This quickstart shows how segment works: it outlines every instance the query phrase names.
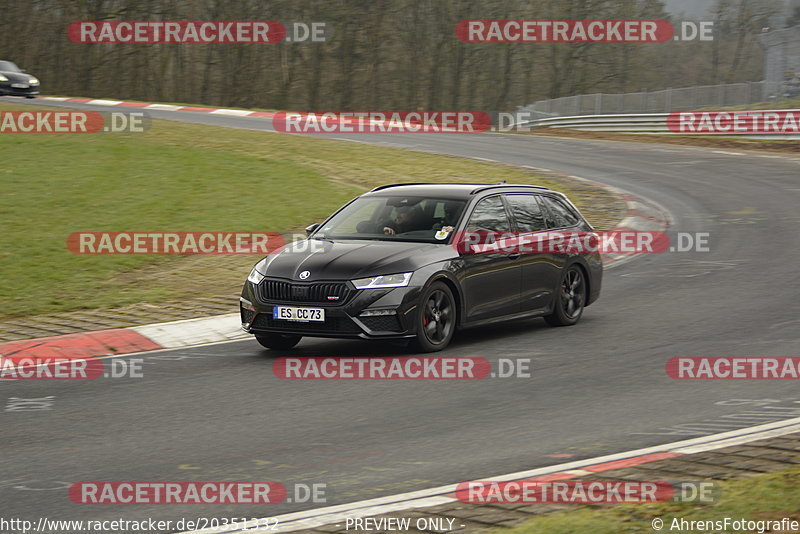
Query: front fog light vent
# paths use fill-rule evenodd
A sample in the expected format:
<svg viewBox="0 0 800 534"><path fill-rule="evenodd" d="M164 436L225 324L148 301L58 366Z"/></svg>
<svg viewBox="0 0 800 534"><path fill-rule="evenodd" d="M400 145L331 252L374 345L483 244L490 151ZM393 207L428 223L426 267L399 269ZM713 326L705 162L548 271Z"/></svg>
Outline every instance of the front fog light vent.
<svg viewBox="0 0 800 534"><path fill-rule="evenodd" d="M393 309L385 309L383 310L366 310L360 313L360 317L365 317L386 316L395 315L396 311Z"/></svg>

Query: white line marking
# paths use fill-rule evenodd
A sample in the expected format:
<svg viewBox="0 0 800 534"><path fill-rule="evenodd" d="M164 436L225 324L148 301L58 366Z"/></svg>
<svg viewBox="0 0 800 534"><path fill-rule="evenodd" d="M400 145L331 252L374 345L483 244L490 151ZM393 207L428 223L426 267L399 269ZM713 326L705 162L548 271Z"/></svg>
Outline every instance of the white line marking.
<svg viewBox="0 0 800 534"><path fill-rule="evenodd" d="M740 152L736 152L720 150L712 150L711 152L720 154L733 155L745 155L745 154Z"/></svg>
<svg viewBox="0 0 800 534"><path fill-rule="evenodd" d="M91 100L86 103L90 104L95 105L112 106L116 106L119 105L123 103L122 101L110 100L98 99L94 99L96 100Z"/></svg>
<svg viewBox="0 0 800 534"><path fill-rule="evenodd" d="M165 348L177 348L195 346L199 343L204 343L220 341L245 339L251 336L242 330L240 317L238 313L232 313L223 315L195 319L181 320L164 323L131 327L130 329L135 331Z"/></svg>
<svg viewBox="0 0 800 534"><path fill-rule="evenodd" d="M577 469L573 470L564 471L564 474L569 474L575 476L575 477L591 475L594 472L586 470Z"/></svg>
<svg viewBox="0 0 800 534"><path fill-rule="evenodd" d="M240 532L245 531L249 533L289 532L332 524L350 518L371 516L415 508L426 507L455 502L454 498L442 496L456 491L456 484L368 500L270 517L279 520L278 525L275 529L253 528L264 523L265 518L243 523L243 528L227 529L223 527L189 531L180 534L203 534ZM673 452L683 454L712 450L792 433L800 431L800 417L786 420L657 446L561 464L493 477L480 477L481 480L510 481L569 471L607 462L622 460L659 452Z"/></svg>
<svg viewBox="0 0 800 534"><path fill-rule="evenodd" d="M70 98L66 97L41 97L42 100L57 101L66 101Z"/></svg>
<svg viewBox="0 0 800 534"><path fill-rule="evenodd" d="M245 110L225 109L217 109L210 112L210 114L225 115L242 116L246 116L255 112L251 111Z"/></svg>
<svg viewBox="0 0 800 534"><path fill-rule="evenodd" d="M169 111L176 111L181 110L182 106L171 105L165 104L150 104L144 107L144 109L164 110Z"/></svg>

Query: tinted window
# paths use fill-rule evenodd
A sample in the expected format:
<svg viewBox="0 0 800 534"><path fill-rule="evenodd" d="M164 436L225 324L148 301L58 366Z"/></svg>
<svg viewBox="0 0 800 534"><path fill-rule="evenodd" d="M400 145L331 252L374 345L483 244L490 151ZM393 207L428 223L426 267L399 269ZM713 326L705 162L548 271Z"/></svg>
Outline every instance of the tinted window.
<svg viewBox="0 0 800 534"><path fill-rule="evenodd" d="M509 195L506 198L509 203L519 231L527 232L544 230L546 228L544 218L541 207L535 195Z"/></svg>
<svg viewBox="0 0 800 534"><path fill-rule="evenodd" d="M542 199L546 205L549 211L548 222L548 227L553 228L561 228L575 226L579 221L578 216L562 202L550 197L542 197Z"/></svg>
<svg viewBox="0 0 800 534"><path fill-rule="evenodd" d="M393 196L369 196L357 198L329 220L313 235L320 238L335 239L406 240L441 243L443 239L439 231L457 223L466 205L466 201L435 198Z"/></svg>
<svg viewBox="0 0 800 534"><path fill-rule="evenodd" d="M497 195L480 201L475 208L470 219L468 231L477 231L484 230L502 232L510 231L511 226L501 198Z"/></svg>
<svg viewBox="0 0 800 534"><path fill-rule="evenodd" d="M7 61L0 61L0 71L11 72L20 72L20 70L14 63Z"/></svg>

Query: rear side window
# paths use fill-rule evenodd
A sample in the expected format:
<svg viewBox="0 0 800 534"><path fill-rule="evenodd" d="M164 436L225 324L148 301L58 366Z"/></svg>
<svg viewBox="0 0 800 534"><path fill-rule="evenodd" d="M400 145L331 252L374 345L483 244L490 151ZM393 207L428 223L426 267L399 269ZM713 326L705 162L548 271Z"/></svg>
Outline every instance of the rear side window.
<svg viewBox="0 0 800 534"><path fill-rule="evenodd" d="M564 228L574 226L578 224L580 220L578 216L563 202L554 198L543 196L541 198L547 208L547 224L549 228Z"/></svg>
<svg viewBox="0 0 800 534"><path fill-rule="evenodd" d="M500 196L493 196L480 201L473 210L467 230L470 231L479 231L483 230L487 231L504 232L511 230L511 226L502 200Z"/></svg>
<svg viewBox="0 0 800 534"><path fill-rule="evenodd" d="M517 224L518 230L522 232L527 232L540 231L546 229L543 211L535 195L519 194L521 195L509 195L506 197Z"/></svg>

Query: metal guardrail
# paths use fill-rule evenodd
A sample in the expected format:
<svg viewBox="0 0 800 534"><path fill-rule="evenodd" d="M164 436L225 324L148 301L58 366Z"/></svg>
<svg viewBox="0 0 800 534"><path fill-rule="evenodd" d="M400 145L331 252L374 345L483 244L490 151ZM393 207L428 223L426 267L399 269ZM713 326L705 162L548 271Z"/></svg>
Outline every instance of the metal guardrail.
<svg viewBox="0 0 800 534"><path fill-rule="evenodd" d="M668 126L667 121L669 114L665 113L655 113L653 114L621 114L599 115L589 115L554 117L535 120L520 124L519 126L565 128L590 131L616 131L632 133L671 133Z"/></svg>
<svg viewBox="0 0 800 534"><path fill-rule="evenodd" d="M679 124L677 114L661 113L650 113L646 114L621 114L568 116L545 118L520 123L516 126L539 128L539 127L572 129L586 131L614 132L640 134L683 135L691 135L677 132ZM723 133L704 134L711 135L731 136L755 139L789 139L796 140L800 139L800 135L764 134L727 132ZM800 110L784 110L799 113Z"/></svg>
<svg viewBox="0 0 800 534"><path fill-rule="evenodd" d="M671 88L662 90L612 94L602 93L576 95L538 101L523 107L523 111L528 112L537 117L571 116L584 115L661 113L675 111L685 111L703 108L749 105L759 102L797 96L799 88L789 82L775 81L760 81L727 84Z"/></svg>

